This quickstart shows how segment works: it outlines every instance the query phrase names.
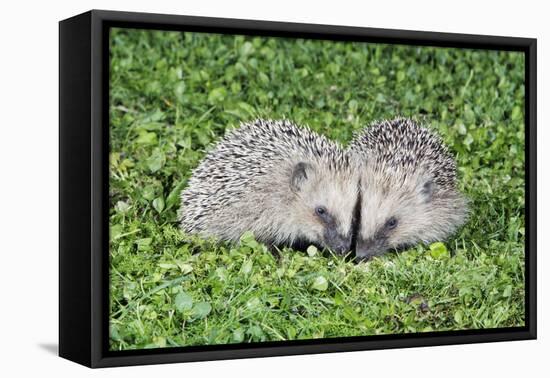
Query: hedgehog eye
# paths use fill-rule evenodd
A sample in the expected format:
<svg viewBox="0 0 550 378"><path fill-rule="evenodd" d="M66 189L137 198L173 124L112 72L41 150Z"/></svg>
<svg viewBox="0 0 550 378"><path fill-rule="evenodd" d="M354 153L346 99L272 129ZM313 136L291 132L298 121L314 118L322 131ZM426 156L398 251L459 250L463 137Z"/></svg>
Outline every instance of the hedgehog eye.
<svg viewBox="0 0 550 378"><path fill-rule="evenodd" d="M325 217L327 213L327 209L323 206L319 206L315 208L315 212L318 216L323 217Z"/></svg>
<svg viewBox="0 0 550 378"><path fill-rule="evenodd" d="M385 227L389 230L391 230L398 226L398 220L394 217L390 217L392 218L388 219L385 225Z"/></svg>

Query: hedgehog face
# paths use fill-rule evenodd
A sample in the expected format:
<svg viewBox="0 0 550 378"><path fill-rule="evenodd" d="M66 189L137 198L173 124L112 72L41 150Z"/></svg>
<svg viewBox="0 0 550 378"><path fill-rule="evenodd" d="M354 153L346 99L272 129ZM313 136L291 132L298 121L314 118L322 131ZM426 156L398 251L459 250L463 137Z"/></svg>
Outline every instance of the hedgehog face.
<svg viewBox="0 0 550 378"><path fill-rule="evenodd" d="M288 215L290 222L306 241L310 244L318 244L322 247L326 247L341 255L350 251L352 239L352 228L354 209L358 194L357 180L353 176L352 171L337 171L326 169L320 164L300 162L294 166L291 181L291 189L295 196Z"/></svg>
<svg viewBox="0 0 550 378"><path fill-rule="evenodd" d="M440 187L428 173L421 171L415 173L403 174L390 170L383 172L378 169L369 169L368 164L361 177L361 217L356 246L356 259L361 260L367 260L374 256L380 255L391 249L395 249L413 245L420 242L428 243L434 241L443 239L459 225L463 223L466 206L464 200L456 190Z"/></svg>

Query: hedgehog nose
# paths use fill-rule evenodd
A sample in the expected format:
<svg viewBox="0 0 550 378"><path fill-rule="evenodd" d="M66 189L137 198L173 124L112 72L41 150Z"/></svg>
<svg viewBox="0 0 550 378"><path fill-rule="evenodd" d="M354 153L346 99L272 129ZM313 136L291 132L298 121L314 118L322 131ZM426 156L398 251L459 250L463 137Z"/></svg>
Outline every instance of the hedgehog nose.
<svg viewBox="0 0 550 378"><path fill-rule="evenodd" d="M336 244L334 249L337 254L342 255L349 251L350 251L351 245L351 241L346 238L341 238L341 240Z"/></svg>
<svg viewBox="0 0 550 378"><path fill-rule="evenodd" d="M355 257L355 261L358 262L366 262L370 260L373 256L373 255L366 254L362 255L356 253Z"/></svg>
<svg viewBox="0 0 550 378"><path fill-rule="evenodd" d="M358 240L355 251L355 259L359 262L363 261L367 261L377 254L376 246L374 241L370 239L366 240Z"/></svg>

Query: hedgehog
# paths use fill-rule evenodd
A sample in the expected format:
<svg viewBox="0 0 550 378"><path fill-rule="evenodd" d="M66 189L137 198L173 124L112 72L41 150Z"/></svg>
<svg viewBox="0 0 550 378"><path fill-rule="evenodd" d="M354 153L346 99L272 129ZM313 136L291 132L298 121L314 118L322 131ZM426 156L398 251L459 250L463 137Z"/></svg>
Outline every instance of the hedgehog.
<svg viewBox="0 0 550 378"><path fill-rule="evenodd" d="M348 148L348 152L361 163L360 174L360 218L358 226L355 249L355 256L360 262L382 254L391 249L398 250L420 243L429 243L443 240L457 230L466 220L468 211L467 199L457 189L456 161L438 135L406 118L397 118L376 123L356 134Z"/></svg>
<svg viewBox="0 0 550 378"><path fill-rule="evenodd" d="M327 248L340 255L350 252L355 205L359 195L358 172L345 150L339 145L305 127L298 126L287 120L274 121L258 119L229 132L206 155L192 174L187 187L181 192L181 207L179 213L181 228L186 234L196 234L202 237L237 243L244 232L251 231L257 240L271 248L289 247L300 249L313 245L323 249Z"/></svg>

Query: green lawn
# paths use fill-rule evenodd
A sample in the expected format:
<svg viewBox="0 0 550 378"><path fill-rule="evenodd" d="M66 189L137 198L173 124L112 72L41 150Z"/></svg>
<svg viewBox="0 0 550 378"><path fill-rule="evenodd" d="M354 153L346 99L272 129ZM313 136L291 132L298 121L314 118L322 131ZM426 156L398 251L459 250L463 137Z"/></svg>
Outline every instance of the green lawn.
<svg viewBox="0 0 550 378"><path fill-rule="evenodd" d="M520 53L314 41L240 37L169 32L115 30L111 32L110 150L110 248L111 346L112 350L380 334L520 326L524 324L524 72L524 57ZM471 220L444 246L420 246L399 254L390 254L359 265L309 249L308 253L285 250L280 261L246 234L240 248L182 236L176 224L180 191L209 146L223 135L226 129L257 117L288 118L346 144L355 132L374 120L408 115L435 128L458 157L460 187L471 201Z"/></svg>

